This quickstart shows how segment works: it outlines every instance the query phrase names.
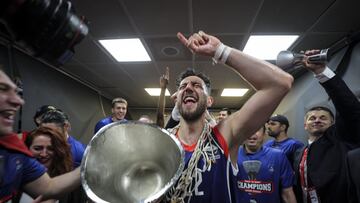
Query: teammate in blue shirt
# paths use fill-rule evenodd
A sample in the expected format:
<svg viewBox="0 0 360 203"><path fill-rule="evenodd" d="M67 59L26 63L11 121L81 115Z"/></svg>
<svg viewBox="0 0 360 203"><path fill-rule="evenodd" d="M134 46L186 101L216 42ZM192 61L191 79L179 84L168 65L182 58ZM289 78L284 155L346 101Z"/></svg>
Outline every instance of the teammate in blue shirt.
<svg viewBox="0 0 360 203"><path fill-rule="evenodd" d="M278 149L284 152L290 162L291 166L293 166L294 159L295 153L298 149L301 149L304 145L303 143L295 139L288 137L287 132L289 127L289 123L288 119L284 116L279 114L275 115L273 115L266 124L266 129L267 133L269 136L274 138L274 140L270 140L265 143L264 146L273 148Z"/></svg>
<svg viewBox="0 0 360 203"><path fill-rule="evenodd" d="M69 144L71 148L72 157L73 159L73 163L74 167L77 167L81 165L82 157L83 159L84 152L86 148L86 146L77 140L72 136L70 135L66 135L68 136L67 141Z"/></svg>
<svg viewBox="0 0 360 203"><path fill-rule="evenodd" d="M95 124L94 134L95 134L103 127L107 125L116 121L124 121L126 122L125 116L127 112L127 108L128 104L126 100L122 98L116 98L112 100L112 110L111 108L112 115L101 120L97 122L96 126Z"/></svg>
<svg viewBox="0 0 360 203"><path fill-rule="evenodd" d="M262 146L265 138L265 129L263 127L245 141L243 147L240 147L238 154L238 163L239 171L237 177L237 202L243 202L260 203L265 202L278 203L282 202L291 203L296 203L296 199L293 190L294 174L291 166L284 153L280 150L275 149Z"/></svg>
<svg viewBox="0 0 360 203"><path fill-rule="evenodd" d="M237 168L237 157L240 144L255 132L268 118L289 90L293 80L291 76L270 63L262 61L222 44L219 39L200 31L187 38L178 32L178 37L182 43L190 49L193 53L213 57L215 62L225 63L237 73L243 76L257 91L238 111L232 114L213 128L205 121L206 109L212 105L213 99L210 95L210 81L204 74L198 73L191 69L183 73L177 80L177 86L176 105L181 116L179 125L171 130L177 137L184 147L187 155L185 168L175 186L170 189L167 200L176 202L219 203L236 202L235 196L235 172L232 168ZM222 68L227 66L218 66Z"/></svg>
<svg viewBox="0 0 360 203"><path fill-rule="evenodd" d="M80 185L80 169L78 168L73 171L57 177L50 178L41 164L31 157L31 153L22 141L18 138L16 134L12 134L13 129L13 125L15 121L15 115L17 111L24 102L18 95L18 88L2 70L0 70L0 202L5 202L12 199L20 189L31 195L34 198L38 197L36 201L40 201L42 197L45 199L53 198L55 199L71 191Z"/></svg>

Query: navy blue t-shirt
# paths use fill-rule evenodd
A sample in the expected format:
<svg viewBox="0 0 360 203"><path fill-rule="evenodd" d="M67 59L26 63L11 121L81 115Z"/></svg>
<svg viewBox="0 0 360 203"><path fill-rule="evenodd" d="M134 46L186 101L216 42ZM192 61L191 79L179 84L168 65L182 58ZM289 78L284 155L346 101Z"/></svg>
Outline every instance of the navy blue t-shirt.
<svg viewBox="0 0 360 203"><path fill-rule="evenodd" d="M1 160L0 169L0 202L5 202L8 200L12 199L14 195L16 195L20 188L24 185L35 180L40 177L46 172L46 168L35 159L21 153L17 153L0 147L0 162Z"/></svg>
<svg viewBox="0 0 360 203"><path fill-rule="evenodd" d="M304 146L305 145L301 142L292 138L289 138L277 143L275 140L270 140L265 143L264 146L272 148L279 149L284 152L290 162L291 166L292 164L293 166L294 154L296 151Z"/></svg>
<svg viewBox="0 0 360 203"><path fill-rule="evenodd" d="M294 174L289 162L283 152L279 150L266 147L262 147L259 151L253 154L247 153L243 147L240 147L238 154L238 163L239 171L237 175L237 182L236 199L238 203L247 202L255 202L260 203L265 202L269 202L273 203L280 202L281 194L281 190L293 186L294 178Z"/></svg>
<svg viewBox="0 0 360 203"><path fill-rule="evenodd" d="M69 136L67 140L67 141L71 148L72 157L73 161L73 164L74 168L80 166L83 156L86 146L71 136Z"/></svg>
<svg viewBox="0 0 360 203"><path fill-rule="evenodd" d="M115 122L112 119L111 115L110 117L107 117L101 120L95 125L94 134L95 134L103 127L109 124ZM125 122L127 121L126 119L122 119L121 122Z"/></svg>

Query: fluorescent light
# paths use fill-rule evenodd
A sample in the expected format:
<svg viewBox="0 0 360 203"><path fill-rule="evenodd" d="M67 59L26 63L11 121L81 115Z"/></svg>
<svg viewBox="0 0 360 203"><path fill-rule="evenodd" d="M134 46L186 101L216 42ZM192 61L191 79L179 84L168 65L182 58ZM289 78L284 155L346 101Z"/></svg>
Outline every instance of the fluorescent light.
<svg viewBox="0 0 360 203"><path fill-rule="evenodd" d="M276 60L277 56L280 51L287 50L296 40L299 36L297 35L251 35L244 49L244 53L246 53L257 58L265 60Z"/></svg>
<svg viewBox="0 0 360 203"><path fill-rule="evenodd" d="M145 91L151 96L160 96L161 89L159 88L145 88ZM165 92L165 96L170 96L170 94L168 90L166 88Z"/></svg>
<svg viewBox="0 0 360 203"><path fill-rule="evenodd" d="M224 97L240 97L244 95L245 95L245 93L250 89L242 88L225 88L222 93L221 96Z"/></svg>
<svg viewBox="0 0 360 203"><path fill-rule="evenodd" d="M133 39L113 39L99 40L100 44L119 62L126 62L145 61L151 61L151 60L146 50L140 40L141 39L135 38L131 38Z"/></svg>

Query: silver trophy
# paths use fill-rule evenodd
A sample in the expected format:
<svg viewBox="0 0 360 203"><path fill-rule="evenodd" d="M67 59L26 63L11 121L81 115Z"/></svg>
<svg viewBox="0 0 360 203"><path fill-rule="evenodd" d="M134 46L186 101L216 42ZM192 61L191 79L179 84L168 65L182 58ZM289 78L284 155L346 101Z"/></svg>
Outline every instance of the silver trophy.
<svg viewBox="0 0 360 203"><path fill-rule="evenodd" d="M301 62L305 55L304 53L295 53L291 51L282 51L278 54L276 62L276 65L283 69L285 71L290 72L294 70L302 67L302 66ZM308 58L308 60L312 63L322 64L327 62L329 58L328 53L328 49L322 49L319 54L313 55Z"/></svg>

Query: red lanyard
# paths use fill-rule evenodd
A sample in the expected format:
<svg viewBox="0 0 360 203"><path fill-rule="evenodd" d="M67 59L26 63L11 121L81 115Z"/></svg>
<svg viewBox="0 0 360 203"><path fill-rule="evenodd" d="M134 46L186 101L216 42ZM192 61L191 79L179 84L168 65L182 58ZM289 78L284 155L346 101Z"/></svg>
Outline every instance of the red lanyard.
<svg viewBox="0 0 360 203"><path fill-rule="evenodd" d="M300 173L300 181L302 188L306 188L308 187L307 176L307 162L308 148L305 148L303 155L301 159L299 171Z"/></svg>
<svg viewBox="0 0 360 203"><path fill-rule="evenodd" d="M311 185L309 187L308 179L307 170L307 164L308 148L305 148L303 155L301 159L299 171L300 173L300 181L303 194L303 200L304 202L319 203L321 202L319 196L318 196L315 188Z"/></svg>

